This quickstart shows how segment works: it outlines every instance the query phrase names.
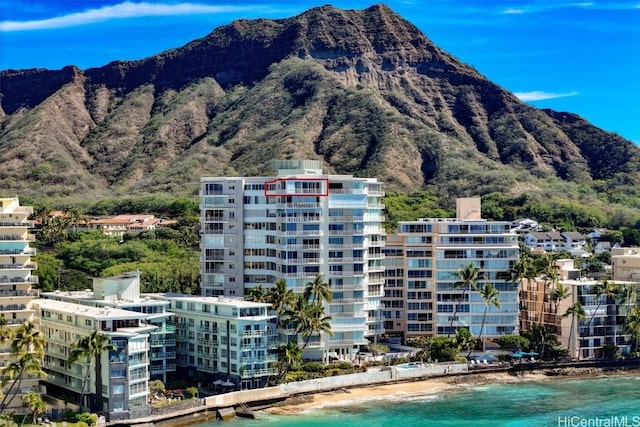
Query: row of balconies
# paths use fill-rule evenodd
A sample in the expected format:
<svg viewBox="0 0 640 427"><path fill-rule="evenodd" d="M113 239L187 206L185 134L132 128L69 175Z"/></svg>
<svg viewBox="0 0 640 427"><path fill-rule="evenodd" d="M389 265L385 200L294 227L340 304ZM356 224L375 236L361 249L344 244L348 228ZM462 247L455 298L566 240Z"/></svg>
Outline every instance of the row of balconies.
<svg viewBox="0 0 640 427"><path fill-rule="evenodd" d="M18 227L33 228L34 226L34 221L30 220L18 221L6 221L2 220L4 221L0 221L0 227Z"/></svg>
<svg viewBox="0 0 640 427"><path fill-rule="evenodd" d="M150 356L151 360L176 359L176 352L163 352L161 353L151 353Z"/></svg>
<svg viewBox="0 0 640 427"><path fill-rule="evenodd" d="M151 340L150 342L150 346L153 347L175 346L177 340L173 339L168 339L166 340Z"/></svg>
<svg viewBox="0 0 640 427"><path fill-rule="evenodd" d="M36 270L37 268L37 264L35 263L14 263L10 264L0 264L0 269L23 269Z"/></svg>
<svg viewBox="0 0 640 427"><path fill-rule="evenodd" d="M13 234L7 235L0 235L0 241L22 241L35 242L35 235L33 234L19 235Z"/></svg>
<svg viewBox="0 0 640 427"><path fill-rule="evenodd" d="M262 369L241 369L239 373L242 378L249 378L263 376L271 376L277 374L277 368L264 368Z"/></svg>
<svg viewBox="0 0 640 427"><path fill-rule="evenodd" d="M28 307L24 304L11 304L7 305L0 305L0 311L17 311L26 310L27 308Z"/></svg>
<svg viewBox="0 0 640 427"><path fill-rule="evenodd" d="M153 365L150 366L150 371L155 373L170 372L175 371L176 369L176 364L167 364L166 367Z"/></svg>
<svg viewBox="0 0 640 427"><path fill-rule="evenodd" d="M36 276L30 276L26 278L24 277L13 277L4 276L0 277L0 283L35 283L35 284L39 283L39 278Z"/></svg>
<svg viewBox="0 0 640 427"><path fill-rule="evenodd" d="M0 249L0 256L5 255L28 255L32 256L37 254L35 253L37 252L35 248L26 248L22 249Z"/></svg>
<svg viewBox="0 0 640 427"><path fill-rule="evenodd" d="M39 294L37 290L30 290L28 291L24 290L8 291L0 290L0 298L7 297L33 297L38 298Z"/></svg>

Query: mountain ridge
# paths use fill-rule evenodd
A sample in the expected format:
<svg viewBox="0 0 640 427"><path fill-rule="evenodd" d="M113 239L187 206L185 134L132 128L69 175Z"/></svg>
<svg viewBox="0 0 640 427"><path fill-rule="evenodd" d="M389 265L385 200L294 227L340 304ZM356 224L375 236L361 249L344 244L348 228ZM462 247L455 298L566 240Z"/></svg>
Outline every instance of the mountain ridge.
<svg viewBox="0 0 640 427"><path fill-rule="evenodd" d="M200 176L269 174L271 158L312 158L324 160L330 172L377 176L391 188L404 191L428 186L444 194L484 194L494 191L517 193L552 178L587 185L605 179L614 187L640 184L640 149L617 135L602 131L576 115L532 108L436 46L414 26L383 4L360 10L342 10L326 5L287 19L237 20L179 48L135 61L118 61L83 71L71 65L60 70L7 70L0 72L0 157L6 167L0 171L0 182L6 191L54 197L81 194L102 196L142 191L196 194Z"/></svg>

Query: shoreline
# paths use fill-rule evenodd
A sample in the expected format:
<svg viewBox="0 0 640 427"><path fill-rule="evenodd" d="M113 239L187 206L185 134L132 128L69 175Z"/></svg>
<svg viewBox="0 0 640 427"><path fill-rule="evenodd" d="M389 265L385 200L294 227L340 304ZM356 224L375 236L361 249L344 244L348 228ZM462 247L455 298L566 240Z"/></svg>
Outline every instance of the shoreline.
<svg viewBox="0 0 640 427"><path fill-rule="evenodd" d="M617 376L632 375L640 373L640 366L623 369L609 369L589 367L555 368L516 372L506 371L475 372L463 375L455 375L388 384L352 387L291 397L256 412L279 416L292 416L314 412L321 409L346 407L350 405L385 400L416 398L435 396L439 397L445 392L489 384L506 384L594 378Z"/></svg>

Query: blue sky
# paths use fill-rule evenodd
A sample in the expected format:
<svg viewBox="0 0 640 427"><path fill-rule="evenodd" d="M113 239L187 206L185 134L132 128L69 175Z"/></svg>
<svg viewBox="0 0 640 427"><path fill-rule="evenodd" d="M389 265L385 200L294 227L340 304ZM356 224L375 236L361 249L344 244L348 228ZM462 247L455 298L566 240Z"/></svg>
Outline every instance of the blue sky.
<svg viewBox="0 0 640 427"><path fill-rule="evenodd" d="M535 106L576 113L598 126L640 144L640 1L485 0L386 0L388 6L422 30L434 43L463 62L473 66L486 77ZM308 0L285 1L167 0L130 1L114 0L0 0L0 69L39 68L57 69L72 64L83 69L100 66L117 59L135 60L186 44L235 19L282 18L293 16L311 7L331 4L339 8L364 9L376 1Z"/></svg>

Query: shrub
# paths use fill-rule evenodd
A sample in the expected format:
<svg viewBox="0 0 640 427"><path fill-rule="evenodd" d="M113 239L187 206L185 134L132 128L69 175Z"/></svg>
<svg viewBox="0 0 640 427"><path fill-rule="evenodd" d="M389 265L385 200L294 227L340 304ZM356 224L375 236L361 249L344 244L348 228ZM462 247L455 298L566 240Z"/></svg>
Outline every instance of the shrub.
<svg viewBox="0 0 640 427"><path fill-rule="evenodd" d="M97 424L97 421L98 417L96 414L86 413L81 413L76 415L76 417L78 424L83 423L88 426L93 426Z"/></svg>
<svg viewBox="0 0 640 427"><path fill-rule="evenodd" d="M188 398L192 398L197 397L198 393L198 388L196 387L188 387L185 392L185 397Z"/></svg>
<svg viewBox="0 0 640 427"><path fill-rule="evenodd" d="M499 338L497 342L501 349L505 350L520 349L528 349L530 343L528 339L524 337L517 335L506 335Z"/></svg>
<svg viewBox="0 0 640 427"><path fill-rule="evenodd" d="M301 370L308 372L313 372L317 373L319 372L323 373L325 370L325 366L318 362L309 362L302 365Z"/></svg>
<svg viewBox="0 0 640 427"><path fill-rule="evenodd" d="M68 409L64 411L64 413L63 417L65 421L70 422L76 422L77 420L77 415L73 410L69 409Z"/></svg>

